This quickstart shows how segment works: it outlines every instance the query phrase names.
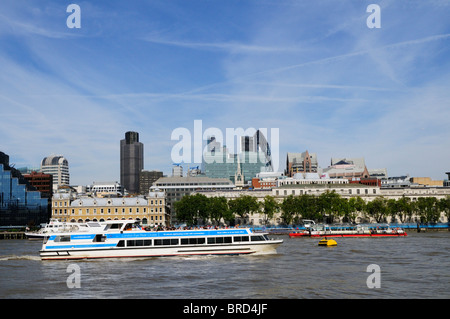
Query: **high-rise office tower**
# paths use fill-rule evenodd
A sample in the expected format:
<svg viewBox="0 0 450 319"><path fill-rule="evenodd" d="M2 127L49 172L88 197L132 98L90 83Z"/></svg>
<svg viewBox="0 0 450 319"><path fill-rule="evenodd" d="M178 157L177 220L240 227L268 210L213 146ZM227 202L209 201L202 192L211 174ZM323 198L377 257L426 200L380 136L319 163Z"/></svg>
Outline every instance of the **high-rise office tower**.
<svg viewBox="0 0 450 319"><path fill-rule="evenodd" d="M135 132L125 132L125 139L120 141L120 182L123 187L130 193L135 194L139 193L139 175L143 167L144 160L143 151L143 144L139 142L139 133Z"/></svg>
<svg viewBox="0 0 450 319"><path fill-rule="evenodd" d="M52 155L44 158L41 162L41 172L45 174L49 174L53 176L53 191L57 191L59 187L65 186L69 186L70 177L69 172L69 165L67 159L60 155Z"/></svg>

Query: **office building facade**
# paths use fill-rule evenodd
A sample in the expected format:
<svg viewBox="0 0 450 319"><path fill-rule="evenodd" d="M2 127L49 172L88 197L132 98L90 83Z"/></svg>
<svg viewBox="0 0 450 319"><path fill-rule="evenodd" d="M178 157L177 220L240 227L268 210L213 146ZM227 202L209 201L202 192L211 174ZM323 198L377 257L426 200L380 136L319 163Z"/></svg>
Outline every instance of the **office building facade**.
<svg viewBox="0 0 450 319"><path fill-rule="evenodd" d="M60 155L52 155L44 158L41 162L41 172L45 174L49 174L53 176L53 190L54 192L58 190L58 188L65 186L69 186L70 182L69 165L67 159Z"/></svg>
<svg viewBox="0 0 450 319"><path fill-rule="evenodd" d="M293 177L297 173L318 173L318 161L316 153L310 153L306 150L305 152L301 153L287 153L286 168L285 175L289 177Z"/></svg>
<svg viewBox="0 0 450 319"><path fill-rule="evenodd" d="M161 171L157 171L153 170L153 171L142 170L140 173L140 180L139 182L140 194L145 195L143 194L148 194L149 191L151 187L159 178L163 177L163 172Z"/></svg>
<svg viewBox="0 0 450 319"><path fill-rule="evenodd" d="M143 144L139 142L139 133L135 132L125 132L125 139L120 141L120 184L131 194L138 194L140 190L139 189L139 175L143 168L144 158L144 148Z"/></svg>
<svg viewBox="0 0 450 319"><path fill-rule="evenodd" d="M231 190L235 188L235 186L229 179L221 178L212 178L201 176L192 177L189 176L185 177L163 177L157 180L151 188L151 191L164 191L167 199L167 204L170 210L172 223L177 223L176 212L174 208L174 203L180 200L184 196L200 190L207 191L216 191Z"/></svg>
<svg viewBox="0 0 450 319"><path fill-rule="evenodd" d="M48 200L41 197L41 193L31 186L19 171L9 166L9 156L0 151L0 226L16 226L37 225L48 222L49 215L48 206Z"/></svg>
<svg viewBox="0 0 450 319"><path fill-rule="evenodd" d="M242 181L236 181L236 176L242 178L245 185L251 185L252 178L256 177L256 175L262 172L269 172L273 170L270 155L270 149L267 142L261 133L257 131L254 136L250 137L246 136L241 136L240 154L235 154L229 153L227 147L221 147L220 142L217 142L214 137L210 137L207 142L207 149L203 155L202 171L207 177L214 178L224 178L228 179L234 183Z"/></svg>

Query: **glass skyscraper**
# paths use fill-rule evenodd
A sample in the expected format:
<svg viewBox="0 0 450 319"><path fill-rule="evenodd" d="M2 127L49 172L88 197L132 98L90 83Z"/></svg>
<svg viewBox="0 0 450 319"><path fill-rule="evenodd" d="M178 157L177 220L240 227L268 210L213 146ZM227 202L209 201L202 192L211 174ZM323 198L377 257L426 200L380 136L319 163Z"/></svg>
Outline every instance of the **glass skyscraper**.
<svg viewBox="0 0 450 319"><path fill-rule="evenodd" d="M20 172L9 166L9 156L0 151L0 226L23 226L31 224L37 225L48 222L49 215L48 206L48 200L45 198L41 198L41 193L33 189L27 182Z"/></svg>
<svg viewBox="0 0 450 319"><path fill-rule="evenodd" d="M207 142L207 150L203 155L202 171L207 177L216 178L226 178L236 183L235 178L239 164L241 172L244 178L245 183L251 183L252 178L256 177L258 173L262 172L273 171L270 155L270 148L265 138L260 131L257 131L253 137L245 136L241 137L241 151L238 155L229 153L226 147L221 147L220 142L216 142L215 137L210 137Z"/></svg>

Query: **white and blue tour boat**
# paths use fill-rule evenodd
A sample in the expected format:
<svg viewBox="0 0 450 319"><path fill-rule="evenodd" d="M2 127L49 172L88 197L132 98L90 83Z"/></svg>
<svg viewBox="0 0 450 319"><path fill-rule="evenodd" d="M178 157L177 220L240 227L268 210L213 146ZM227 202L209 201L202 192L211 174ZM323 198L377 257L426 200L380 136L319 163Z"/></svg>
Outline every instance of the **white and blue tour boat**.
<svg viewBox="0 0 450 319"><path fill-rule="evenodd" d="M253 233L250 228L203 229L158 231L147 231L131 220L116 220L102 223L102 229L95 232L73 232L49 234L44 240L40 255L43 260L105 258L178 256L189 255L230 255L253 254L269 254L276 253L276 249L284 240L270 239L266 233Z"/></svg>

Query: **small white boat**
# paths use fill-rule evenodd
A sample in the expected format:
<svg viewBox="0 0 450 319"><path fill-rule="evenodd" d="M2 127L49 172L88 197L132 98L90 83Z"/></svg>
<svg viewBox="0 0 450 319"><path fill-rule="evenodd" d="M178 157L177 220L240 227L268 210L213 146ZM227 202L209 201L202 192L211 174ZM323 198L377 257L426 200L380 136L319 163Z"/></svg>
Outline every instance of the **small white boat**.
<svg viewBox="0 0 450 319"><path fill-rule="evenodd" d="M102 224L97 222L78 223L62 222L55 219L51 219L49 223L47 223L44 227L39 230L35 232L25 232L25 234L29 240L43 240L47 236L54 233L75 232L94 232L101 228L102 228Z"/></svg>
<svg viewBox="0 0 450 319"><path fill-rule="evenodd" d="M96 232L82 233L58 233L50 234L44 240L40 254L41 260L74 259L103 258L136 257L155 257L189 255L214 255L269 254L276 253L276 249L284 240L269 239L266 233L254 233L248 228L207 229L189 230L150 231L144 230L132 221L127 220L109 221L102 223L103 229Z"/></svg>

